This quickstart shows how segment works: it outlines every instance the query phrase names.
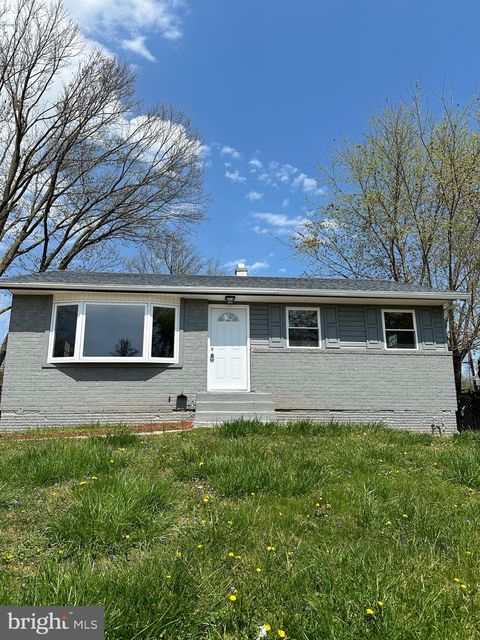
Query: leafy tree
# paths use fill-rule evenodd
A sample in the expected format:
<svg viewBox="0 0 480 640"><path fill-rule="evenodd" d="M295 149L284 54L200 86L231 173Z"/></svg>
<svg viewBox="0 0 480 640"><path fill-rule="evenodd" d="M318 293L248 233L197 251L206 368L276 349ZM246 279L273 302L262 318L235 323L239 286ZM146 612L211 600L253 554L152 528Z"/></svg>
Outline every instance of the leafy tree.
<svg viewBox="0 0 480 640"><path fill-rule="evenodd" d="M23 269L43 271L83 265L82 260L105 258L112 243L141 243L145 238L171 224L180 225L202 219L205 200L202 189L201 143L183 113L162 104L146 110L134 97L135 77L129 67L100 50L91 49L79 33L76 24L68 17L60 0L0 0L0 275L7 271Z"/></svg>
<svg viewBox="0 0 480 640"><path fill-rule="evenodd" d="M139 273L190 274L221 275L224 271L218 259L200 257L195 243L190 240L185 232L176 230L171 233L167 232L156 237L148 239L133 258L125 260L124 264L126 269Z"/></svg>
<svg viewBox="0 0 480 640"><path fill-rule="evenodd" d="M437 117L417 94L411 102L388 106L380 115L373 117L369 129L359 143L343 142L337 146L331 166L321 170L321 180L327 185L325 200L316 210L313 217L291 240L298 255L307 260L309 273L359 278L373 277L471 293L469 302L449 305L447 309L449 344L453 354L457 391L461 389L461 367L466 354L478 344L480 331L479 298L480 276L480 149L479 123L476 104L460 107L442 99Z"/></svg>

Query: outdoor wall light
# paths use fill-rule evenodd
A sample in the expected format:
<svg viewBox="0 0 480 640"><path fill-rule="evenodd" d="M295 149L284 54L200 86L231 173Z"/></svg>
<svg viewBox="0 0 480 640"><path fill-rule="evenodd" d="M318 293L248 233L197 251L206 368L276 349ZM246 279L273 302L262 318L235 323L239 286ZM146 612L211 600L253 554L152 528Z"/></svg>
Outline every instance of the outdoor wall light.
<svg viewBox="0 0 480 640"><path fill-rule="evenodd" d="M235 300L235 296L233 295L226 295L225 298L225 302L228 304L234 304Z"/></svg>

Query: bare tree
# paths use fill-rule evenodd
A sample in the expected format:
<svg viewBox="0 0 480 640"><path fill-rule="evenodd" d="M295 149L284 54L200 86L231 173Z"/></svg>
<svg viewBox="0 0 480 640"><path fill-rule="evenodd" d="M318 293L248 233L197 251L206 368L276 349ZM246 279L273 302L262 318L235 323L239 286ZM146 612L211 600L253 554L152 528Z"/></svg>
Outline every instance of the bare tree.
<svg viewBox="0 0 480 640"><path fill-rule="evenodd" d="M124 265L128 270L139 273L197 274L210 275L220 275L225 273L218 259L201 257L194 242L188 239L185 231L177 230L172 233L166 232L148 240L144 244L135 256L124 261Z"/></svg>
<svg viewBox="0 0 480 640"><path fill-rule="evenodd" d="M456 386L460 392L462 363L469 351L478 344L480 335L480 138L476 109L470 105L464 108L454 107L446 100L441 101L442 114L435 119L418 95L409 103L390 107L372 120L370 129L359 143L344 143L338 146L331 168L321 172L327 187L327 202L318 208L316 216L292 240L296 253L307 259L309 272L349 277L375 277L471 293L469 302L452 305L447 309L450 347L453 351Z"/></svg>
<svg viewBox="0 0 480 640"><path fill-rule="evenodd" d="M134 100L135 77L127 66L99 50L90 50L78 32L76 24L68 17L60 0L0 0L0 275L9 270L25 269L42 271L72 267L115 242L136 242L169 225L197 221L202 218L205 199L202 189L201 143L185 116L173 107L157 106L147 111Z"/></svg>

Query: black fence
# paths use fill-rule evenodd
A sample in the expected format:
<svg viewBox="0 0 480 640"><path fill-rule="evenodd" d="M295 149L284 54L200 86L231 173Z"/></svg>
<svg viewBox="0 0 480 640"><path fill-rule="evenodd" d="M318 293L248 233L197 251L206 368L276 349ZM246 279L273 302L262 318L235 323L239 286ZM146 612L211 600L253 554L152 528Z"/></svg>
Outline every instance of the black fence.
<svg viewBox="0 0 480 640"><path fill-rule="evenodd" d="M466 393L462 393L458 398L457 427L459 431L468 431L466 430L480 431L480 392L468 392Z"/></svg>

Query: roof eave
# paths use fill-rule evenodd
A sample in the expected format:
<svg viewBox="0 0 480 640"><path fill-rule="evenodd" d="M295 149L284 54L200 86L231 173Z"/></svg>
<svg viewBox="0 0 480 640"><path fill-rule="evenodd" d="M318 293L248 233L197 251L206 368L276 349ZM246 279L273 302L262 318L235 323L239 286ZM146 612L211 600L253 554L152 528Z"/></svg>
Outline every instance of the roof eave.
<svg viewBox="0 0 480 640"><path fill-rule="evenodd" d="M468 293L433 291L392 291L370 290L325 289L302 289L253 287L202 287L139 285L125 285L46 283L39 283L11 282L9 283L0 283L0 289L17 290L50 291L92 291L142 293L142 292L174 294L216 295L220 294L276 296L315 297L340 297L402 299L407 299L433 300L443 302L458 300L467 300L471 297Z"/></svg>

